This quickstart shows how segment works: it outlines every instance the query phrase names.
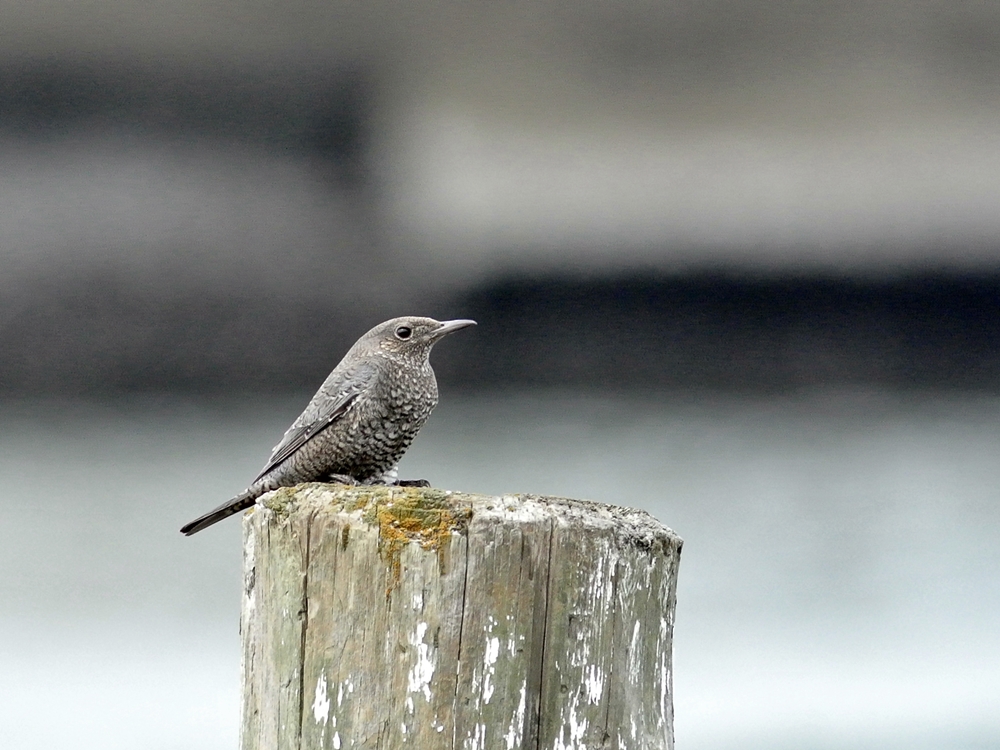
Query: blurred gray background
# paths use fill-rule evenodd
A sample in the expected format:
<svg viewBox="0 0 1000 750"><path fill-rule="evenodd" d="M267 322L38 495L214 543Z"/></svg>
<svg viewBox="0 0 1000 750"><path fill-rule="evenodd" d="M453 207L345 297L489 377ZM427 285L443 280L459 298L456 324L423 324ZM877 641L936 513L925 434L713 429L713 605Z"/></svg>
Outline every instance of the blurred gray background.
<svg viewBox="0 0 1000 750"><path fill-rule="evenodd" d="M243 488L322 379L361 333L391 315L476 318L481 324L434 351L443 402L403 462L403 473L469 492L547 492L644 507L685 537L677 620L675 686L678 748L990 748L1000 746L1000 85L1000 4L965 1L539 2L535 3L17 1L0 4L0 625L0 725L9 748L218 748L238 745L240 526L236 520L186 540L175 529Z"/></svg>

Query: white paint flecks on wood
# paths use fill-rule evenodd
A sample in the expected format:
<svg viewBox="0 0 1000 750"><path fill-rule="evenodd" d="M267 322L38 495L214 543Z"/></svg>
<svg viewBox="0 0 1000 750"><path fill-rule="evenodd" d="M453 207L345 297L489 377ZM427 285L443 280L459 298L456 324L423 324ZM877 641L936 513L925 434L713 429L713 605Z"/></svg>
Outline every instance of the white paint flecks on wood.
<svg viewBox="0 0 1000 750"><path fill-rule="evenodd" d="M671 647L680 538L644 512L589 502L527 495L491 497L425 489L311 484L266 494L244 521L245 587L243 602L243 750L371 749L470 750L665 750L673 747Z"/></svg>

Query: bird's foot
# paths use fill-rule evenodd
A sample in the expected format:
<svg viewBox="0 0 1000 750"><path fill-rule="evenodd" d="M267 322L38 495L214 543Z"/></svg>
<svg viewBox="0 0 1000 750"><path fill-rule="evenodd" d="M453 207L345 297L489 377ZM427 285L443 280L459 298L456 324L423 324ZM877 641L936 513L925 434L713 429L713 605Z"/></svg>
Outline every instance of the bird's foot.
<svg viewBox="0 0 1000 750"><path fill-rule="evenodd" d="M397 480L396 486L405 487L413 487L427 488L431 487L430 481L423 479L416 479L414 480Z"/></svg>
<svg viewBox="0 0 1000 750"><path fill-rule="evenodd" d="M429 481L424 479L406 480L379 478L364 483L367 485L372 485L394 487L415 487L426 488L431 486Z"/></svg>
<svg viewBox="0 0 1000 750"><path fill-rule="evenodd" d="M358 485L360 483L355 479L349 475L335 474L331 474L326 477L326 481L332 483L337 483L352 486Z"/></svg>

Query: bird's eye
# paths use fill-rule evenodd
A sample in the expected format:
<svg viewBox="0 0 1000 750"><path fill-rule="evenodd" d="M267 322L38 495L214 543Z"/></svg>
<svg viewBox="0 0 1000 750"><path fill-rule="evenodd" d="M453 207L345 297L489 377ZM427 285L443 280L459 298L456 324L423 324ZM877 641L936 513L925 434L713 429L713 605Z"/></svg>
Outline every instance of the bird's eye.
<svg viewBox="0 0 1000 750"><path fill-rule="evenodd" d="M412 328L405 326L400 326L395 330L395 334L397 338L401 340L405 340L410 338L412 334Z"/></svg>

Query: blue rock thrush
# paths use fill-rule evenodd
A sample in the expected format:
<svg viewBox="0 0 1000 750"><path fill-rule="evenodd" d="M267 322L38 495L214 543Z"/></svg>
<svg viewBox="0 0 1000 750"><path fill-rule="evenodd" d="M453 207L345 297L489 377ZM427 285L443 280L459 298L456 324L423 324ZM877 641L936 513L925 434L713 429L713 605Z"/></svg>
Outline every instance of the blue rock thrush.
<svg viewBox="0 0 1000 750"><path fill-rule="evenodd" d="M471 320L438 321L422 317L400 317L381 323L360 338L342 359L274 449L269 460L248 489L217 508L182 527L181 532L188 536L251 506L260 495L279 487L314 481L336 481L351 484L397 483L395 466L437 404L439 390L428 358L433 345L445 335L476 324Z"/></svg>

